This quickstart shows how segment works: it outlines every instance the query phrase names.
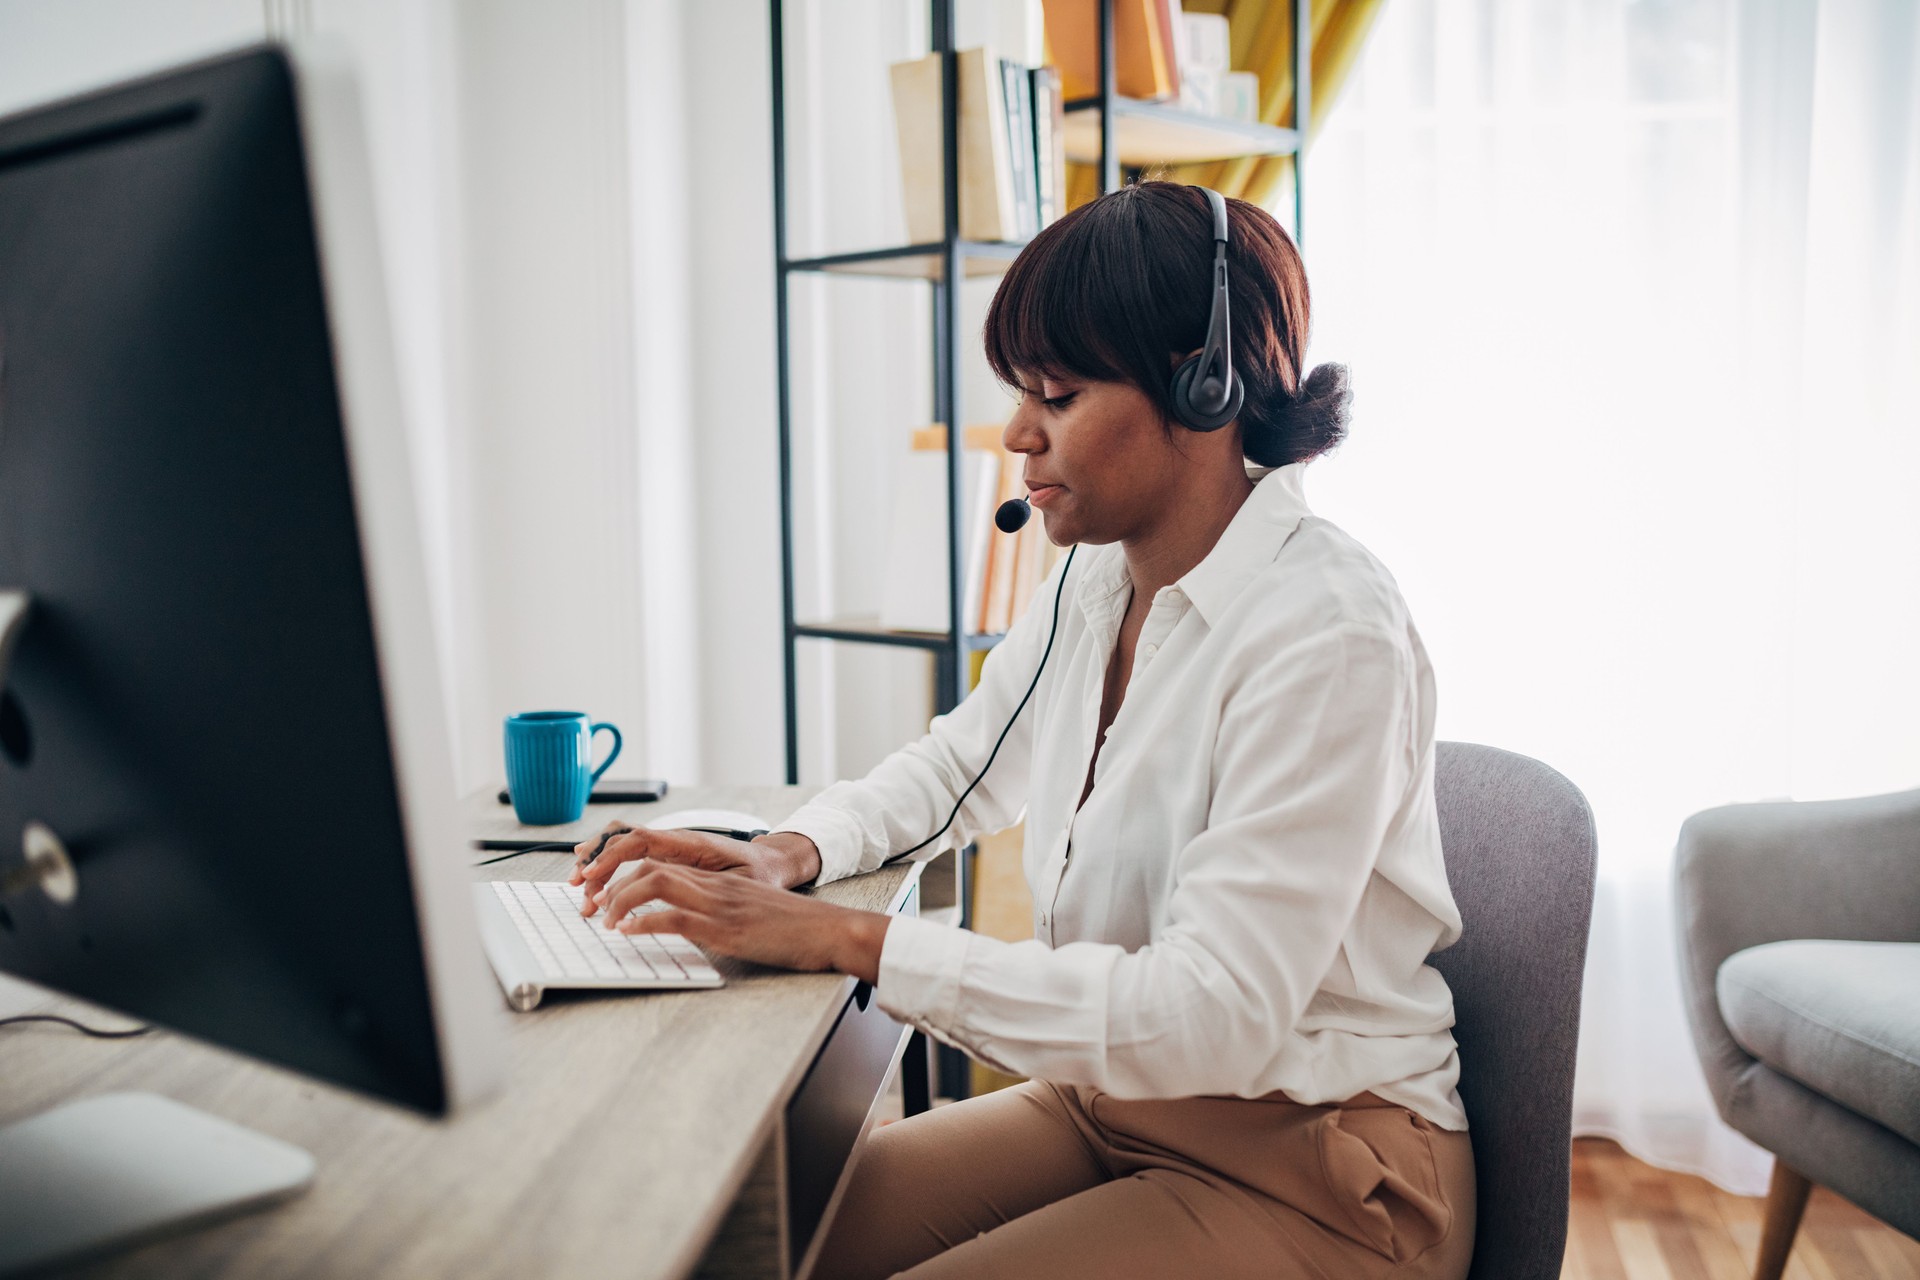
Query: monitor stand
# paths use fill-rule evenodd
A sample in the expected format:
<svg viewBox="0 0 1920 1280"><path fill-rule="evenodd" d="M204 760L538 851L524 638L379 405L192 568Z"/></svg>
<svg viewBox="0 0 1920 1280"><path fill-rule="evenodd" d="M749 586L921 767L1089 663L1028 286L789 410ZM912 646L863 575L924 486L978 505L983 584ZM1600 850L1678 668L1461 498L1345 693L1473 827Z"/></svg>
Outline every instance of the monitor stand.
<svg viewBox="0 0 1920 1280"><path fill-rule="evenodd" d="M0 1129L0 1276L120 1248L152 1237L280 1202L307 1188L316 1167L309 1152L156 1094L119 1092L70 1103Z"/></svg>
<svg viewBox="0 0 1920 1280"><path fill-rule="evenodd" d="M310 1185L316 1164L307 1151L153 1093L116 1093L70 1103L0 1129L0 1276L119 1248L161 1234L278 1203ZM58 903L71 903L75 888L71 865L56 837L35 822L26 832L26 863L4 876L6 893L37 885ZM4 689L10 656L28 615L30 599L24 591L0 590L0 689Z"/></svg>

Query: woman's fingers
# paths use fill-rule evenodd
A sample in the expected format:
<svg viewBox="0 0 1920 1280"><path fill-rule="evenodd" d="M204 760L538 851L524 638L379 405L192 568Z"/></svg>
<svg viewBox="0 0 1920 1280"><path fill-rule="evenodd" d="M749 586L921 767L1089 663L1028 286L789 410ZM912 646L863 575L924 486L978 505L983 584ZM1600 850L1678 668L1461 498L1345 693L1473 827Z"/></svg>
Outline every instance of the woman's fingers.
<svg viewBox="0 0 1920 1280"><path fill-rule="evenodd" d="M624 864L640 859L658 856L656 834L645 830L630 830L624 833L610 835L601 849L586 862L575 867L576 883L583 884L588 898L595 896Z"/></svg>
<svg viewBox="0 0 1920 1280"><path fill-rule="evenodd" d="M762 867L758 860L769 852L767 847L698 830L665 829L631 833L615 838L585 873L582 881L592 890L603 887L619 864L638 858L714 872L725 872L741 878L761 878L778 887L783 885L778 864Z"/></svg>
<svg viewBox="0 0 1920 1280"><path fill-rule="evenodd" d="M855 911L791 893L742 876L649 866L621 885L619 898L636 906L650 897L657 899L655 910L632 910L618 919L617 930L627 934L677 933L709 952L797 970L841 969L870 981L877 980L879 955L890 919L882 913Z"/></svg>
<svg viewBox="0 0 1920 1280"><path fill-rule="evenodd" d="M585 868L597 858L614 838L634 830L631 826L615 820L609 822L601 832L575 846L576 863L569 882L578 885L583 882Z"/></svg>
<svg viewBox="0 0 1920 1280"><path fill-rule="evenodd" d="M649 861L605 895L599 905L604 911L603 924L610 929L617 928L626 917L643 903L657 899L664 901L671 907L691 909L703 913L710 910L718 887L708 883L717 874L693 868Z"/></svg>
<svg viewBox="0 0 1920 1280"><path fill-rule="evenodd" d="M593 917L615 892L631 882L637 873L653 865L648 855L651 849L643 843L630 857L622 856L622 851L611 846L600 859L582 871L583 893L582 916ZM635 864L635 872L623 879L617 878L619 870L630 861Z"/></svg>
<svg viewBox="0 0 1920 1280"><path fill-rule="evenodd" d="M705 940L706 930L702 927L708 918L683 909L670 907L655 911L633 913L621 922L618 931L627 934L660 933L682 935L698 945Z"/></svg>

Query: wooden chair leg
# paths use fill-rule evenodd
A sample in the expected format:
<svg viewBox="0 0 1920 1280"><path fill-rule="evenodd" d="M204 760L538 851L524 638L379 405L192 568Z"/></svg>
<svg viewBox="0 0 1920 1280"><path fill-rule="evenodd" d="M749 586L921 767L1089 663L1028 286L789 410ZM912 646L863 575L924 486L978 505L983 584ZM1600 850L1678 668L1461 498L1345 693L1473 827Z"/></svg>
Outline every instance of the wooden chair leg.
<svg viewBox="0 0 1920 1280"><path fill-rule="evenodd" d="M1772 1171L1754 1280L1780 1280L1784 1269L1813 1184L1807 1177L1776 1158Z"/></svg>

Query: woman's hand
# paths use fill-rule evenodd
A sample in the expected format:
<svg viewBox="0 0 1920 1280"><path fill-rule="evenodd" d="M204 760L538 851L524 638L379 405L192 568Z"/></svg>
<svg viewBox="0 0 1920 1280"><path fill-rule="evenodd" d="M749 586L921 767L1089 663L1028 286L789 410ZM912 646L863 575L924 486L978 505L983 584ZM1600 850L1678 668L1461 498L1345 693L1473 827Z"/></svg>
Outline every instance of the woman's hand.
<svg viewBox="0 0 1920 1280"><path fill-rule="evenodd" d="M576 864L568 882L584 886L589 904L623 864L642 858L744 876L783 890L803 884L818 876L820 865L818 850L807 837L788 832L776 833L748 842L708 832L636 828L614 821L599 835L576 846Z"/></svg>
<svg viewBox="0 0 1920 1280"><path fill-rule="evenodd" d="M706 950L779 967L801 970L836 970L872 983L877 982L880 955L890 916L842 907L795 894L747 875L649 859L617 884L588 895L585 914L603 911L604 926L625 933L676 933ZM657 898L666 907L642 913L635 908Z"/></svg>

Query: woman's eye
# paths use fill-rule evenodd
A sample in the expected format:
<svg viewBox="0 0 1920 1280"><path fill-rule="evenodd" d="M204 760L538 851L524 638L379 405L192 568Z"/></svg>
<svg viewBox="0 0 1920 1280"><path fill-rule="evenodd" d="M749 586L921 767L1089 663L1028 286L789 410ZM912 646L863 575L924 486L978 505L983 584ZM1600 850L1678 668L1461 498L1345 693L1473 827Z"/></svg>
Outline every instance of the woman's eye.
<svg viewBox="0 0 1920 1280"><path fill-rule="evenodd" d="M1073 400L1075 393L1069 393L1060 397L1048 398L1042 397L1042 403L1049 408L1057 410L1064 407Z"/></svg>

